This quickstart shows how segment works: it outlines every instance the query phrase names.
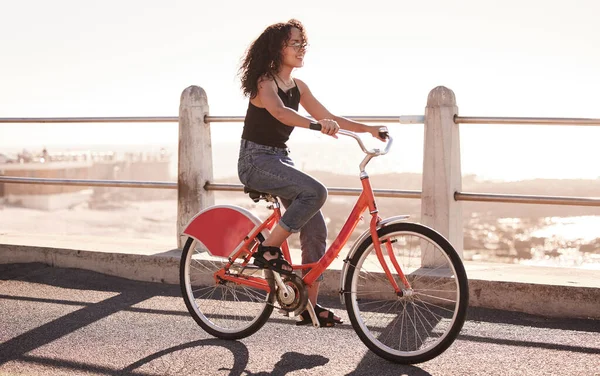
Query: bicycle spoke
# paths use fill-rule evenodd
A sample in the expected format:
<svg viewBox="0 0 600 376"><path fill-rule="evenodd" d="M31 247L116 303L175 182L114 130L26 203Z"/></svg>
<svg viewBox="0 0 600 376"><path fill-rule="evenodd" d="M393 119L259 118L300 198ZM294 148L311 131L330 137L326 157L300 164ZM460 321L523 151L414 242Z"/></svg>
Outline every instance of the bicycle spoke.
<svg viewBox="0 0 600 376"><path fill-rule="evenodd" d="M417 297L418 298L415 298L428 307L433 307L444 311L453 313L454 311L453 309L449 309L442 306L437 305L423 300Z"/></svg>
<svg viewBox="0 0 600 376"><path fill-rule="evenodd" d="M374 316L379 315L379 317L387 315L389 316L389 313L394 306L395 306L397 302L388 302L388 303L379 308L376 312L369 311L370 315L369 318L368 318L364 321L365 325L369 322L371 318L376 317ZM385 313L377 312L384 309L385 307L389 307Z"/></svg>
<svg viewBox="0 0 600 376"><path fill-rule="evenodd" d="M418 294L419 298L424 297L422 296L426 297L431 298L442 301L443 302L456 303L456 301L454 300L449 299L427 294L424 294L420 292Z"/></svg>
<svg viewBox="0 0 600 376"><path fill-rule="evenodd" d="M444 320L445 318L441 315L434 312L429 309L429 307L425 305L420 305L415 302L414 304L414 308L420 311L425 311L429 313L433 318L435 321L440 322Z"/></svg>
<svg viewBox="0 0 600 376"><path fill-rule="evenodd" d="M383 341L381 342L387 343L387 338L393 333L397 323L396 317L394 317L391 322L392 325L391 329L389 325L386 327L386 331L387 333Z"/></svg>
<svg viewBox="0 0 600 376"><path fill-rule="evenodd" d="M245 287L242 287L247 297L248 296L251 300L260 301L265 301L267 296L266 294L262 295L260 291L253 290Z"/></svg>
<svg viewBox="0 0 600 376"><path fill-rule="evenodd" d="M362 302L360 303L361 305L362 306L375 304L383 302L390 302L387 300L373 300L375 301Z"/></svg>
<svg viewBox="0 0 600 376"><path fill-rule="evenodd" d="M428 289L420 288L418 289L420 293L424 292L436 292L447 293L451 293L456 294L456 293L458 290L437 289Z"/></svg>
<svg viewBox="0 0 600 376"><path fill-rule="evenodd" d="M428 330L423 323L423 320L421 320L421 318L423 319L427 322L430 327L429 329L433 329L434 328L429 321L425 316L418 305L413 303L413 309L418 316L420 322L425 330Z"/></svg>
<svg viewBox="0 0 600 376"><path fill-rule="evenodd" d="M403 308L401 318L401 327L399 339L399 344L398 349L401 349L402 347L402 341L404 330L404 325L406 309L406 305L403 301Z"/></svg>
<svg viewBox="0 0 600 376"><path fill-rule="evenodd" d="M193 293L196 292L203 290L207 290L208 292L204 295L195 297L198 299L208 298L208 295L212 296L216 288L217 287L211 286L208 287L205 287L194 290L192 290Z"/></svg>

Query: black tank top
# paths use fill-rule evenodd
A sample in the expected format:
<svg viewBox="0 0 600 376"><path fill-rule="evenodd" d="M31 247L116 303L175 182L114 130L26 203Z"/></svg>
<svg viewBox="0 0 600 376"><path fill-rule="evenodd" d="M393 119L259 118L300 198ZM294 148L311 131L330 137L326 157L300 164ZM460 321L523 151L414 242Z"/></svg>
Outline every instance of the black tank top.
<svg viewBox="0 0 600 376"><path fill-rule="evenodd" d="M243 139L263 145L278 147L283 148L287 148L286 142L288 141L290 135L294 128L293 126L288 126L282 123L270 114L266 108L261 108L254 106L250 101L245 118L242 136ZM278 89L278 94L285 106L298 111L300 100L300 92L294 80L295 87L292 88L285 92L277 85Z"/></svg>

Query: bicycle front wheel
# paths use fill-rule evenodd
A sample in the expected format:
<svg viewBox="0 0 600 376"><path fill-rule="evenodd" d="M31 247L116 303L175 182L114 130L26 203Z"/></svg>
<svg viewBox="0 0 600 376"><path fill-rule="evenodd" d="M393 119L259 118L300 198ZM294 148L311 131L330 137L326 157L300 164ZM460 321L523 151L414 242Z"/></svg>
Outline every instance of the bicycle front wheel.
<svg viewBox="0 0 600 376"><path fill-rule="evenodd" d="M385 273L370 236L361 243L351 260L345 282L345 300L350 320L359 337L368 348L379 356L396 363L411 364L427 361L439 355L449 347L458 335L464 323L468 302L468 281L462 261L450 243L440 234L425 226L413 223L396 223L384 227L378 231L384 259L398 286L404 290L402 294L397 294ZM392 262L393 256L410 285L410 289L405 288Z"/></svg>
<svg viewBox="0 0 600 376"><path fill-rule="evenodd" d="M190 237L184 246L180 265L180 284L184 300L189 312L198 324L211 335L223 339L240 339L253 334L265 324L273 310L273 294L266 291L250 287L241 283L215 279L215 273L222 269L228 260L226 258L211 256L200 242ZM241 260L236 260L227 272L231 275L239 277L242 283L245 276L264 278L264 270L249 266L245 268L241 266Z"/></svg>

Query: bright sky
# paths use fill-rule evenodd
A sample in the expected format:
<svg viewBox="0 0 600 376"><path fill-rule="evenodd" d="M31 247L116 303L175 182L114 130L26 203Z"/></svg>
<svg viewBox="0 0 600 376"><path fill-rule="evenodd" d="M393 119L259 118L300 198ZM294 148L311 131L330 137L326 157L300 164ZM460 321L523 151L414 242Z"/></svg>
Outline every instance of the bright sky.
<svg viewBox="0 0 600 376"><path fill-rule="evenodd" d="M310 0L294 2L109 0L99 1L61 0L0 0L0 117L153 116L177 116L181 91L190 85L199 85L207 91L212 115L244 115L248 100L241 96L236 72L245 49L267 25L294 17L304 22L310 45L303 68L294 73L305 80L318 98L333 112L340 115L423 115L428 92L440 84L454 90L461 116L600 117L597 92L600 85L600 2L593 0L514 0L494 1L474 0L376 1L361 2ZM580 177L600 176L600 172L588 172L600 159L597 143L600 138L600 127L542 127L468 125L460 126L465 170L477 172L485 165L468 165L473 159L486 160L497 169L527 159L538 162L539 171L550 173L560 169ZM26 124L14 125L0 124L0 150L32 145L143 144L176 143L176 124L84 124L70 125ZM228 124L212 128L216 141L240 137ZM422 128L416 128L421 138L404 138L396 145L422 144ZM390 126L393 131L407 126Z"/></svg>

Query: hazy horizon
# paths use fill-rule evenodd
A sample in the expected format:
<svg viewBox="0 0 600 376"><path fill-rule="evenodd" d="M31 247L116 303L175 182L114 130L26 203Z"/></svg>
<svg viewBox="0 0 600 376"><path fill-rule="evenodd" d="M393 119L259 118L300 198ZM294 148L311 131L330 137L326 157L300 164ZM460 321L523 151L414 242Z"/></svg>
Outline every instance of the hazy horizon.
<svg viewBox="0 0 600 376"><path fill-rule="evenodd" d="M311 140L299 139L289 143L296 166L307 171L322 171L345 175L355 175L358 171L358 165L363 155L352 140L336 140L320 135ZM517 161L508 162L498 161L492 164L476 158L466 159L463 151L462 164L462 176L475 176L482 180L505 182L539 179L574 179L593 180L600 179L600 172L591 168L564 170L548 168L544 172L534 175L513 169L511 164ZM108 144L52 145L33 144L25 148L0 148L0 154L15 155L25 149L30 152L39 153L45 146L50 154L62 151L113 151L117 153L159 152L164 148L171 156L170 172L174 179L177 175L177 144L156 143L140 145L112 145ZM422 145L416 145L409 149L396 145L388 155L374 159L367 167L367 171L371 174L404 173L422 174ZM225 140L213 142L213 176L217 179L228 178L237 176L237 155L239 140ZM373 140L366 144L377 148L377 143ZM315 149L315 145L321 146ZM343 154L343 158L338 157Z"/></svg>

